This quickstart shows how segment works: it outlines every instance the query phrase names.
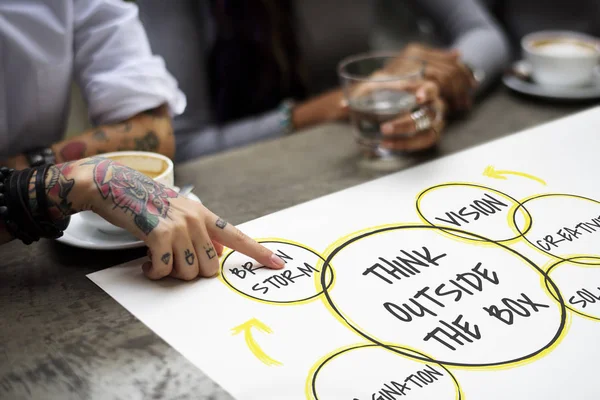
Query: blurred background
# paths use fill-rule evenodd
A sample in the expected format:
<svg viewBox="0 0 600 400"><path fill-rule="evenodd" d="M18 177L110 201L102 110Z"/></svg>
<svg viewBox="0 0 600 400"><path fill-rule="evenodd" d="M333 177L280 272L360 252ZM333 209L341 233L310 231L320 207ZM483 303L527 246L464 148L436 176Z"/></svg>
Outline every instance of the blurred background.
<svg viewBox="0 0 600 400"><path fill-rule="evenodd" d="M315 55L323 58L320 71L316 71L322 80L329 81L335 79L336 71L335 66L343 58L354 53L370 50L395 50L403 48L407 43L417 41L436 45L436 35L433 24L425 17L409 7L404 0L375 0L375 7L370 6L372 0L356 0L348 1L344 10L339 10L336 4L332 6L331 12L327 12L328 2L318 0L319 6L315 7L316 0L303 0L304 7L301 11L320 10L319 14L310 15L311 18L316 18L315 28L327 27L330 32L339 32L339 36L335 40L342 38L345 45L336 44L335 51L325 55ZM87 109L79 88L74 84L72 88L72 95L67 133L67 137L75 135L91 127L87 113ZM335 27L336 19L330 19L330 15L335 15L340 12L356 16L350 19L342 17L336 21L346 21L351 20L356 23L351 27L345 26ZM315 36L328 37L327 32L315 32ZM373 15L364 15L365 10L373 11ZM319 18L327 18L327 21L318 21Z"/></svg>

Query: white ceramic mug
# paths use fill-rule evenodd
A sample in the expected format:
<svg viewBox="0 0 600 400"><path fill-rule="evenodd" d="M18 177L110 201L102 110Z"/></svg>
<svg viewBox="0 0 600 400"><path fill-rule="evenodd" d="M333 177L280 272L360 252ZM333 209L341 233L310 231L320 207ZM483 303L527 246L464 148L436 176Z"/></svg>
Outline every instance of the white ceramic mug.
<svg viewBox="0 0 600 400"><path fill-rule="evenodd" d="M555 86L567 86L576 87L590 85L595 77L595 69L600 61L600 40L588 35L567 31L542 31L527 35L522 39L521 44L524 58L531 67L532 77L534 81L542 85Z"/></svg>
<svg viewBox="0 0 600 400"><path fill-rule="evenodd" d="M174 187L174 167L173 163L168 157L155 153L135 151L123 151L103 154L102 157L109 158L126 166L141 172L150 177L159 183L169 187ZM81 219L92 228L96 229L108 234L125 234L127 231L110 223L98 215L91 211L80 212Z"/></svg>

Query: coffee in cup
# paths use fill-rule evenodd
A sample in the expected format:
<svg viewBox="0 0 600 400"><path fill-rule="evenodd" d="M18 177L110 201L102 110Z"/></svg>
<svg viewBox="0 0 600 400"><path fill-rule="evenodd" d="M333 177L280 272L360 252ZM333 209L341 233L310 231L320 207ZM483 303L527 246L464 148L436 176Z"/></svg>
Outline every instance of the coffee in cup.
<svg viewBox="0 0 600 400"><path fill-rule="evenodd" d="M102 156L133 169L159 182L168 186L172 186L173 184L172 162L167 158L154 153L136 152L118 152L114 153L109 153Z"/></svg>
<svg viewBox="0 0 600 400"><path fill-rule="evenodd" d="M595 70L600 60L600 41L593 37L579 33L564 31L544 31L530 34L524 37L521 43L525 59L530 65L533 80L539 84L551 86L583 86L590 85L595 77Z"/></svg>

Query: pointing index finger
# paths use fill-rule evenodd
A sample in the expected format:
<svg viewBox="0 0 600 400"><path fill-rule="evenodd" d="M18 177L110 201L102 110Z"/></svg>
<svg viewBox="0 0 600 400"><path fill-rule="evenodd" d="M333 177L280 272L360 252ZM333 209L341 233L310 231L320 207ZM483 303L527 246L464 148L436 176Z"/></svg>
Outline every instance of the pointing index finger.
<svg viewBox="0 0 600 400"><path fill-rule="evenodd" d="M210 235L220 243L228 247L252 258L258 262L272 269L280 269L285 266L285 262L278 256L271 251L254 240L235 227L213 213L207 224Z"/></svg>

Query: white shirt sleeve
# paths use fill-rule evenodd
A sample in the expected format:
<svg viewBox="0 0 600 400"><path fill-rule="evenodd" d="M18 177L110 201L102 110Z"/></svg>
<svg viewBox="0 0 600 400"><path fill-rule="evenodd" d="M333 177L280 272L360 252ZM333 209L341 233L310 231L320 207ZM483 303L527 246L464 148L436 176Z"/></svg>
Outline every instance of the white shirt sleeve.
<svg viewBox="0 0 600 400"><path fill-rule="evenodd" d="M186 105L186 98L179 89L176 81L167 70L163 59L152 54L146 34L139 19L137 5L119 0L74 0L74 29L75 75L88 105L90 119L96 124L114 123L131 117L141 112L168 103L172 115L182 114Z"/></svg>

